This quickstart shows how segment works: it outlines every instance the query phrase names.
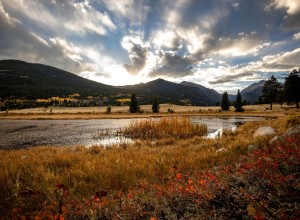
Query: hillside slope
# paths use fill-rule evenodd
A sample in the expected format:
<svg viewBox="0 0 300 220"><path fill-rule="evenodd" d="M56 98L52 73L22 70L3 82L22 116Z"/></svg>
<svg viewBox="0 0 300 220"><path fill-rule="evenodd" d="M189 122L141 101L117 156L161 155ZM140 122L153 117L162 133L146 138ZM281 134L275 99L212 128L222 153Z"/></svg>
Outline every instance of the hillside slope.
<svg viewBox="0 0 300 220"><path fill-rule="evenodd" d="M262 80L260 81L252 84L241 91L241 94L243 98L244 99L251 103L253 103L258 100L259 96L261 96L262 92L262 89L265 82L266 81Z"/></svg>
<svg viewBox="0 0 300 220"><path fill-rule="evenodd" d="M50 66L39 64L34 64L16 60L2 60L0 63L0 98L13 97L32 99L41 98L47 98L53 96L65 96L74 93L78 93L83 96L92 95L109 94L114 92L114 87L92 81L63 70Z"/></svg>
<svg viewBox="0 0 300 220"><path fill-rule="evenodd" d="M157 79L146 83L141 83L141 84L118 87L116 88L121 88L126 90L129 92L135 92L142 102L143 103L149 102L155 97L162 103L166 102L168 103L205 106L210 105L215 105L216 101L220 101L214 97L218 95L211 96L213 95L207 95L207 93L212 93L211 90L204 87L202 88L196 87L194 83L193 86L175 83L171 82L161 79Z"/></svg>

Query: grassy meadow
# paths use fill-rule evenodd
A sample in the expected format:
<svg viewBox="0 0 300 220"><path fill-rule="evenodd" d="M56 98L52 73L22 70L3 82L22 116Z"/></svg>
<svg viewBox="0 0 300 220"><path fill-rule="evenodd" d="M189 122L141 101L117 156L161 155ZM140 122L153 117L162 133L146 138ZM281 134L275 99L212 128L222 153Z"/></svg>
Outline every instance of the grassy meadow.
<svg viewBox="0 0 300 220"><path fill-rule="evenodd" d="M294 106L286 105L273 104L273 111L268 110L269 106L268 104L244 106L245 112L241 113L234 112L234 108L232 105L229 111L220 112L220 106L182 106L170 104L160 104L160 109L159 113L152 113L152 105L142 105L140 106L143 113L133 114L129 113L129 106L112 106L110 115L105 113L108 106L94 107L59 107L39 108L35 108L16 110L11 110L7 112L0 112L0 119L90 119L113 118L126 118L155 117L166 116L199 115L228 116L232 115L255 116L267 116L274 117L281 116L292 113L294 110ZM173 113L168 112L169 108Z"/></svg>
<svg viewBox="0 0 300 220"><path fill-rule="evenodd" d="M222 137L215 139L208 139L202 136L206 126L195 126L186 118L162 119L156 122L147 119L127 127L127 136L139 139L133 143L107 147L97 146L88 147L81 146L60 148L43 146L20 150L0 151L0 216L6 219L169 219L300 219L299 207L300 203L299 196L300 189L299 170L300 159L299 136L285 139L285 141L270 147L269 142L273 136L263 136L254 138L253 133L261 126L272 126L276 131L276 135L281 135L289 128L300 124L299 111L278 111L277 118L269 118L256 122L249 122L239 127L235 132L225 131ZM248 151L248 145L254 145L258 148L253 151ZM140 138L148 134L151 138Z"/></svg>

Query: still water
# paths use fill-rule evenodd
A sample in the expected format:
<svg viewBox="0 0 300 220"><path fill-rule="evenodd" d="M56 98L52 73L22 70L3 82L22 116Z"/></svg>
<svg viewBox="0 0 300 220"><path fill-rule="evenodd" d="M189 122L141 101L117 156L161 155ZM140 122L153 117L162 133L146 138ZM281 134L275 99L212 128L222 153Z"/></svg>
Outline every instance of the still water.
<svg viewBox="0 0 300 220"><path fill-rule="evenodd" d="M131 142L131 140L117 134L119 129L123 128L136 120L143 120L141 119L94 119L90 120L0 120L0 149L19 149L34 146L69 146L80 145L89 146L98 144L105 145ZM214 138L222 134L222 129L230 129L235 130L239 125L248 121L257 121L262 119L258 117L203 117L197 116L192 118L193 123L200 123L208 125L208 138Z"/></svg>

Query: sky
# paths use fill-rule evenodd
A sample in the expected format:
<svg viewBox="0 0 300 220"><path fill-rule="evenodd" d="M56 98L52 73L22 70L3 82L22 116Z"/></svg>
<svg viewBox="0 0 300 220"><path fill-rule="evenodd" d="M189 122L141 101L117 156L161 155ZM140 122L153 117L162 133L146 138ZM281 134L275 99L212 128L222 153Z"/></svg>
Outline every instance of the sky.
<svg viewBox="0 0 300 220"><path fill-rule="evenodd" d="M9 59L17 59L29 62L46 64L69 71L80 76L106 84L113 85L127 85L150 81L159 78L178 83L182 81L197 83L220 92L226 91L233 93L251 84L275 75L280 81L288 73L295 69L300 69L300 0L0 0L0 60Z"/></svg>

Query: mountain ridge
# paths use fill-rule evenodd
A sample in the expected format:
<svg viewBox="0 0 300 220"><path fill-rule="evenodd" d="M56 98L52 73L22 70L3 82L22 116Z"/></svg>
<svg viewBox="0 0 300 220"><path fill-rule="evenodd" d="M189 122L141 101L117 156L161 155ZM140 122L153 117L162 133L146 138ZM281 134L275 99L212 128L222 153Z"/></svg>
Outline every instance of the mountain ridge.
<svg viewBox="0 0 300 220"><path fill-rule="evenodd" d="M266 81L265 80L261 80L261 81L254 83L250 85L241 91L241 94L244 100L246 100L251 103L253 103L257 101L260 95L261 97L262 93L262 89Z"/></svg>
<svg viewBox="0 0 300 220"><path fill-rule="evenodd" d="M114 88L111 86L95 82L81 77L75 74L50 66L42 64L30 63L24 61L14 60L0 60L0 90L1 88L0 98L12 96L19 97L25 96L32 99L41 98L45 98L53 96L67 95L80 92L85 95L93 94L112 93Z"/></svg>
<svg viewBox="0 0 300 220"><path fill-rule="evenodd" d="M118 86L112 86L90 80L64 70L59 69L48 65L33 63L17 60L0 60L0 98L7 98L12 97L33 99L42 98L48 98L54 96L66 96L75 93L79 93L84 96L116 96L119 94L124 97L129 97L134 91L142 104L149 104L155 96L161 103L165 102L177 104L192 105L202 105L200 106L214 105L221 100L221 94L214 90L195 83L184 81L180 83L175 83L159 78L149 82L132 85ZM259 82L251 85L240 92L248 99L256 101L259 95L256 88L260 89L261 84Z"/></svg>
<svg viewBox="0 0 300 220"><path fill-rule="evenodd" d="M191 86L179 84L165 80L161 78L145 83L141 84L122 86L122 88L132 92L136 92L139 97L143 97L145 99L149 99L154 96L161 102L174 102L174 104L198 105L203 105L201 106L210 105L215 105L219 100L209 97L206 93L211 91L211 89L206 88L202 86L202 89L197 88L197 86Z"/></svg>

